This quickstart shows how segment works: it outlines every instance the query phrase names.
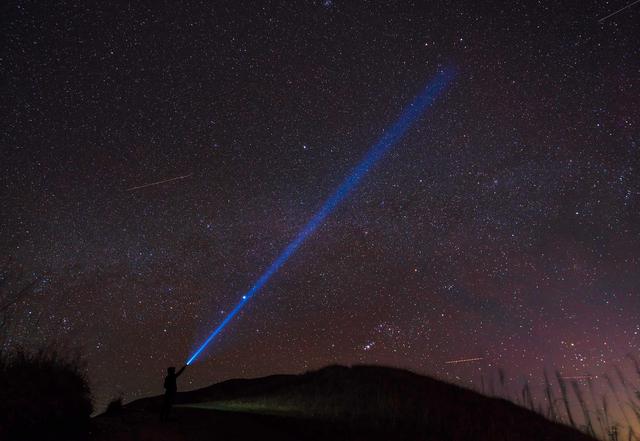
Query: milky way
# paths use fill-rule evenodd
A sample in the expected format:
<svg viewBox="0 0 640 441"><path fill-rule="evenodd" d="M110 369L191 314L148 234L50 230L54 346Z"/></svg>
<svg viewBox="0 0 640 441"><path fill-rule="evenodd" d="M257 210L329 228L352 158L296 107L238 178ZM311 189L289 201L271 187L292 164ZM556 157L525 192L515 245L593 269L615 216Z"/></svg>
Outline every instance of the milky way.
<svg viewBox="0 0 640 441"><path fill-rule="evenodd" d="M448 64L457 66L456 83L360 186L270 281L181 380L186 389L230 378L303 371L329 364L380 363L477 386L481 376L502 367L511 379L539 379L544 367L569 378L603 375L640 347L640 147L638 143L640 98L640 8L633 6L599 23L626 2L412 2L359 3L334 0L310 2L193 2L186 6L112 7L103 2L41 4L10 2L3 7L1 136L0 263L13 274L13 287L36 280L34 291L17 306L7 344L37 347L45 342L77 348L84 354L98 404L122 393L126 400L161 392L164 368L181 364L290 241L432 75ZM182 180L126 191L147 184L188 175Z"/></svg>

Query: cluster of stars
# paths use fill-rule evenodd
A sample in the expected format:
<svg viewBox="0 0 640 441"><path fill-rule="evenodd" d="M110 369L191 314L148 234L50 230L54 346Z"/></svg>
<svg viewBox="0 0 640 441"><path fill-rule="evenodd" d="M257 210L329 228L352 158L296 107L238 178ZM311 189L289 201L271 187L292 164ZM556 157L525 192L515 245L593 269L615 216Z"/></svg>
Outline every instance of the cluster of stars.
<svg viewBox="0 0 640 441"><path fill-rule="evenodd" d="M179 365L258 277L429 78L442 66L455 65L459 72L454 86L252 301L187 375L192 388L229 378L301 371L335 363L378 363L402 367L479 387L482 377L503 366L510 379L539 378L545 368L572 377L599 379L640 349L640 187L639 102L637 9L628 9L599 23L610 11L599 1L559 7L552 2L441 3L369 4L325 0L316 2L283 2L273 7L195 2L180 11L136 5L122 11L105 4L87 6L10 3L5 9L4 84L0 214L0 251L14 287L34 282L32 293L17 304L7 344L36 347L44 342L76 347L85 355L98 406L123 393L125 400L161 392L161 376L168 365Z"/></svg>

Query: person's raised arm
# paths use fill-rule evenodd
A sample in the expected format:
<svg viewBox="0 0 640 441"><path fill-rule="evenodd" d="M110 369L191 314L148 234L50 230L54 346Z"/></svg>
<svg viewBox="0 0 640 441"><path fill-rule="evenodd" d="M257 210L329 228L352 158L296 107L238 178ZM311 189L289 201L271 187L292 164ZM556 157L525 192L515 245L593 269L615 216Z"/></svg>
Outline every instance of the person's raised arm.
<svg viewBox="0 0 640 441"><path fill-rule="evenodd" d="M184 366L176 373L176 377L180 376L183 372L187 366L186 364L185 366Z"/></svg>

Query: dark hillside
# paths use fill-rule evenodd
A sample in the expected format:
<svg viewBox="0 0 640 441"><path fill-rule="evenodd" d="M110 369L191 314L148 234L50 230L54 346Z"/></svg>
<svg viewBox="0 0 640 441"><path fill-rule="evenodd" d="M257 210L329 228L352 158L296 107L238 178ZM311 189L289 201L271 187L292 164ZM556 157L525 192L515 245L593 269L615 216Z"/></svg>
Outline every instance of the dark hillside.
<svg viewBox="0 0 640 441"><path fill-rule="evenodd" d="M162 397L139 400L124 407L120 416L103 416L96 418L96 423L107 425L109 421L137 425L139 430L170 431L176 436L167 439L205 439L205 434L224 433L237 439L253 439L260 434L261 439L395 439L505 441L540 441L544 440L587 441L591 438L568 427L552 422L533 412L501 399L490 398L463 388L403 370L376 366L333 366L300 375L277 375L255 379L226 381L206 388L179 394L176 421L162 427L155 420Z"/></svg>

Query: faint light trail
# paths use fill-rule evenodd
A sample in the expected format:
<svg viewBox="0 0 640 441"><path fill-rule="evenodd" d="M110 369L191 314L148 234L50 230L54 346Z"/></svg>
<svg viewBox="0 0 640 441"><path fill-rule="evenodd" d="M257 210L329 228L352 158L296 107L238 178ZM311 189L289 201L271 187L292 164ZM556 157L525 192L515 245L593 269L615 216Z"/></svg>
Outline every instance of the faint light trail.
<svg viewBox="0 0 640 441"><path fill-rule="evenodd" d="M267 282L316 229L320 226L325 219L361 180L376 163L404 134L445 89L452 80L455 73L450 69L443 69L436 76L403 112L395 122L370 149L361 161L327 200L313 217L244 295L234 308L214 330L186 362L188 366L195 360L208 345L226 326L243 307Z"/></svg>
<svg viewBox="0 0 640 441"><path fill-rule="evenodd" d="M483 357L477 357L473 358L459 359L455 360L445 361L444 364L453 364L466 363L483 360L486 359Z"/></svg>
<svg viewBox="0 0 640 441"><path fill-rule="evenodd" d="M610 18L627 9L640 2L640 0L637 0L629 4L602 18L597 21L601 23Z"/></svg>
<svg viewBox="0 0 640 441"><path fill-rule="evenodd" d="M189 174L168 179L150 183L137 186L126 189L125 191L132 191L161 184L173 181L185 179L192 176L194 174L192 173Z"/></svg>
<svg viewBox="0 0 640 441"><path fill-rule="evenodd" d="M577 375L575 376L563 376L559 377L562 378L564 380L580 380L597 379L598 377L596 374L595 376L589 375Z"/></svg>

